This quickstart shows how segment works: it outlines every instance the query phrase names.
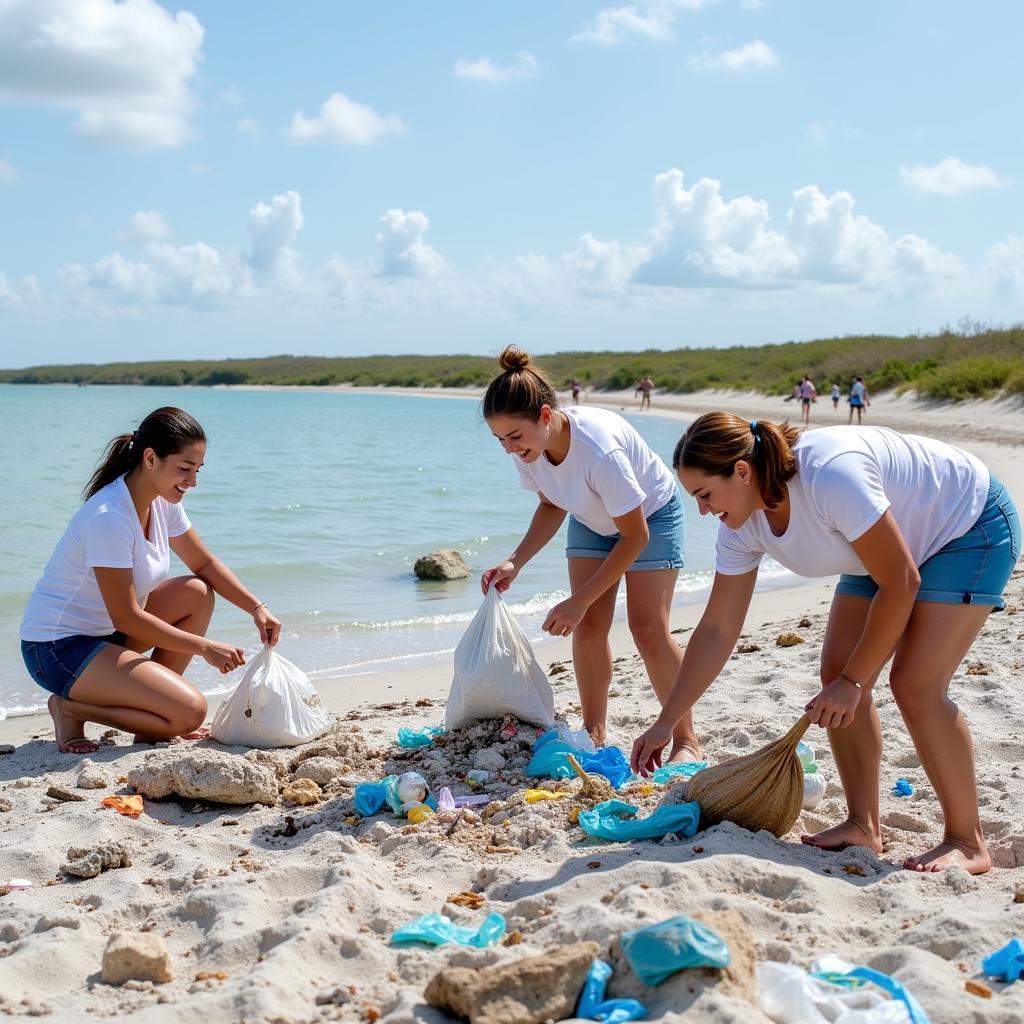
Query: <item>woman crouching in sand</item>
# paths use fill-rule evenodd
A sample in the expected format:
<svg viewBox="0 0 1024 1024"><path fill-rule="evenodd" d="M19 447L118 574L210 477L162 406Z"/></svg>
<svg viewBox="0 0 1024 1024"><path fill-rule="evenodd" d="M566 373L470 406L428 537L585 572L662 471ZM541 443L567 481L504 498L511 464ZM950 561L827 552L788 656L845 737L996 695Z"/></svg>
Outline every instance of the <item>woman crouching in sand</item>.
<svg viewBox="0 0 1024 1024"><path fill-rule="evenodd" d="M991 866L979 819L972 741L966 723L948 694L949 683L992 609L1003 607L1002 593L1021 550L1018 512L1006 490L975 457L946 443L880 428L835 427L799 434L788 424L748 422L730 413L715 412L695 420L677 446L673 462L684 488L696 498L701 513L719 516L715 579L708 605L688 645L675 688L656 723L636 741L632 754L633 769L646 773L656 766L678 716L686 714L721 671L739 636L763 555L808 578L840 574L821 651L821 692L806 706L810 721L826 728L846 797L849 815L841 824L803 839L804 843L831 850L858 844L882 853L879 813L881 727L870 691L891 656L889 685L944 814L943 842L903 865L909 869L932 872L956 865L978 875Z"/></svg>
<svg viewBox="0 0 1024 1024"><path fill-rule="evenodd" d="M253 615L262 642L276 644L281 624L203 544L182 508L183 496L195 483L206 452L206 437L198 421L180 409L164 407L149 414L134 433L113 438L86 489L84 503L71 520L30 597L21 626L23 661L36 683L51 693L48 703L60 752L82 754L94 752L98 745L85 737L84 724L90 721L135 733L136 742L164 741L176 737L195 738L208 710L204 696L181 675L195 654L225 674L245 662L241 648L206 639L216 593ZM186 564L192 575L167 579L171 550Z"/></svg>
<svg viewBox="0 0 1024 1024"><path fill-rule="evenodd" d="M528 531L508 560L483 572L481 584L485 594L491 586L506 590L529 560L550 541L570 512L566 549L571 596L550 610L542 628L557 637L570 635L585 727L596 744L604 744L612 661L609 639L619 581L625 576L627 613L630 630L659 699L666 700L676 679L682 654L669 632L669 613L674 586L683 561L683 505L670 470L629 423L615 413L586 406L559 410L552 386L526 353L510 345L498 359L503 372L490 383L483 401L483 415L491 431L513 459L522 487L537 494L539 501ZM699 759L699 747L688 708L673 718L671 759Z"/></svg>

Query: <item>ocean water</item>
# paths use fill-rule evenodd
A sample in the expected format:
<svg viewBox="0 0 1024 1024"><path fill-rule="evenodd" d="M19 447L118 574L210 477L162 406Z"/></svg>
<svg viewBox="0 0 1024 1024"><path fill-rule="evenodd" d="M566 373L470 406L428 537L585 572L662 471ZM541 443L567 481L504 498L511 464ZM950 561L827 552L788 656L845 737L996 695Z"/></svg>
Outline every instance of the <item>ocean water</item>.
<svg viewBox="0 0 1024 1024"><path fill-rule="evenodd" d="M447 659L480 603L479 572L506 557L525 531L537 499L519 487L516 471L483 422L476 400L361 392L0 385L0 431L7 452L6 479L0 498L0 717L41 709L45 695L28 677L20 657L18 631L24 605L53 547L80 502L82 489L107 441L162 405L183 406L202 422L210 442L198 485L186 498L186 508L197 532L284 624L279 651L316 679L347 676ZM563 531L522 572L505 597L532 639L544 641L539 627L548 609L568 594ZM694 502L686 497L686 563L675 590L678 603L704 600L711 582L716 521L698 516ZM420 583L411 572L415 558L440 546L460 549L475 572L467 581ZM260 644L250 616L220 601L209 634L256 654ZM668 463L684 424L650 415L626 416ZM187 674L207 694L231 690L241 674L223 678L198 658ZM785 586L798 580L777 566L762 567L762 586Z"/></svg>

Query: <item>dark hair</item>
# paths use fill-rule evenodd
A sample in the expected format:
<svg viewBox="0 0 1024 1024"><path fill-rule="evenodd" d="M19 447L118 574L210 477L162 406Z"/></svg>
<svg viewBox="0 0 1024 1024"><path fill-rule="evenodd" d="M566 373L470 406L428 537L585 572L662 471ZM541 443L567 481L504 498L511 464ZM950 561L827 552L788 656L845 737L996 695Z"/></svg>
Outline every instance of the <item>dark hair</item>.
<svg viewBox="0 0 1024 1024"><path fill-rule="evenodd" d="M482 402L482 410L485 420L497 415L510 415L538 421L544 404L557 409L557 398L553 387L546 375L533 362L531 356L514 345L509 345L503 350L498 361L502 371L489 385Z"/></svg>
<svg viewBox="0 0 1024 1024"><path fill-rule="evenodd" d="M179 452L191 443L206 443L206 435L198 421L186 411L173 407L162 407L148 414L134 432L117 436L109 442L100 463L85 488L83 500L88 500L106 485L130 472L139 464L146 449L152 448L158 457L162 459Z"/></svg>
<svg viewBox="0 0 1024 1024"><path fill-rule="evenodd" d="M696 469L708 475L730 478L738 461L745 460L756 469L761 497L768 509L777 507L786 496L785 483L796 474L796 464L792 449L800 433L786 421L781 424L746 420L729 412L711 412L701 416L691 424L677 445L673 457L673 468L678 472L681 468Z"/></svg>

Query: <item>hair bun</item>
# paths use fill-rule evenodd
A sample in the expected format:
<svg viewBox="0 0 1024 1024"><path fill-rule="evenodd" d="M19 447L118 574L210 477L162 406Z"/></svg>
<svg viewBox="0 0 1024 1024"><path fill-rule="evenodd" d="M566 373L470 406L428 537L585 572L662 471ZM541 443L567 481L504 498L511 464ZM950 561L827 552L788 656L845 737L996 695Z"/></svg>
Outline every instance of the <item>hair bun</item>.
<svg viewBox="0 0 1024 1024"><path fill-rule="evenodd" d="M503 372L520 372L528 368L532 361L530 355L515 345L508 345L500 355L498 361Z"/></svg>

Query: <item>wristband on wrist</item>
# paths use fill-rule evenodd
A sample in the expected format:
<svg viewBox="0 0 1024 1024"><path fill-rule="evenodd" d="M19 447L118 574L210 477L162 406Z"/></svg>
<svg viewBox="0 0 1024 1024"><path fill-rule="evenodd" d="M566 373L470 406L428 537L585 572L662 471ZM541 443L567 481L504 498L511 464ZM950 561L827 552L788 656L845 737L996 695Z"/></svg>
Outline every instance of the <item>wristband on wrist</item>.
<svg viewBox="0 0 1024 1024"><path fill-rule="evenodd" d="M840 673L839 678L844 680L852 684L859 690L863 690L863 684L854 680L848 676L843 673Z"/></svg>
<svg viewBox="0 0 1024 1024"><path fill-rule="evenodd" d="M261 608L267 607L266 602L261 601L254 607L251 613L253 615L255 615L257 611Z"/></svg>

